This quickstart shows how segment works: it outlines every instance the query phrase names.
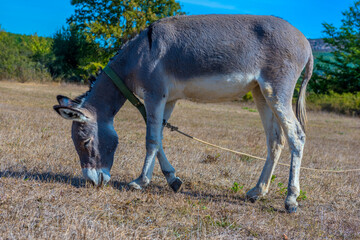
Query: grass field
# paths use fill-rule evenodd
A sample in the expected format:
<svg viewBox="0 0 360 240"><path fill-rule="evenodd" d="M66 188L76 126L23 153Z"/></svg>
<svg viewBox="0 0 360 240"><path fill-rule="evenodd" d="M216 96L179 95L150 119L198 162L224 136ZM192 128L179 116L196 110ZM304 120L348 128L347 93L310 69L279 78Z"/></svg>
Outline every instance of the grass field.
<svg viewBox="0 0 360 240"><path fill-rule="evenodd" d="M263 166L262 162L228 153L207 147L168 130L164 130L164 147L170 161L177 170L177 174L184 182L182 190L176 194L168 187L157 163L152 182L148 188L142 191L130 191L125 185L140 174L145 154L145 126L139 113L128 102L118 114L115 123L120 143L116 153L110 185L99 189L86 185L82 177L79 161L70 137L71 123L59 117L52 109L56 102L55 95L60 94L74 97L85 91L86 87L50 84L46 85L0 82L0 239L158 239L282 239L284 234L290 239L360 239L360 173L335 174L301 171L302 196L298 213L286 214L284 204L288 175L288 168L280 166L276 168L269 194L254 204L244 201L246 191L255 186ZM202 104L179 101L169 122L199 138L226 147L264 157L266 153L265 138L260 119L252 104L237 103L215 104ZM302 166L329 169L345 169L360 168L360 119L332 114L309 112L308 117L307 139ZM280 161L289 164L289 153L286 147Z"/></svg>

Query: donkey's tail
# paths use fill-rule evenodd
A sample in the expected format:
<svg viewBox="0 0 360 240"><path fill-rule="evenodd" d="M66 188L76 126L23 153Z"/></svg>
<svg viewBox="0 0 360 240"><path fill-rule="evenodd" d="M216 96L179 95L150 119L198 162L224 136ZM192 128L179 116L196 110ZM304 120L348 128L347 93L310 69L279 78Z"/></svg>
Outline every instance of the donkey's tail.
<svg viewBox="0 0 360 240"><path fill-rule="evenodd" d="M299 97L297 101L296 108L296 116L301 125L303 130L305 131L306 121L307 123L306 109L306 105L305 101L306 95L306 87L312 75L313 69L314 60L313 59L313 55L311 51L310 50L310 55L307 63L305 68L305 72L303 78L299 93Z"/></svg>

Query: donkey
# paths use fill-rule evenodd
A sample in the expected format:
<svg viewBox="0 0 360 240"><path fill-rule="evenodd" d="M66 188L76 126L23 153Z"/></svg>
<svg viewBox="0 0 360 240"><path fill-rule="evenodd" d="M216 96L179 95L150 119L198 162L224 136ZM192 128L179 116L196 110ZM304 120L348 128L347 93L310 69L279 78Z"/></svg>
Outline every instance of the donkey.
<svg viewBox="0 0 360 240"><path fill-rule="evenodd" d="M183 182L175 175L175 170L166 158L162 145L162 133L164 125L169 119L177 100L186 99L201 102L216 102L233 100L251 91L261 118L267 141L267 159L257 184L254 188L247 192L247 198L253 202L268 192L271 177L279 158L286 138L291 151L291 163L287 196L284 204L288 212L296 212L298 204L296 200L300 193L299 174L305 139L304 127L306 122L305 103L305 91L313 69L313 58L310 44L301 32L282 19L271 16L237 15L200 15L196 16L178 16L162 19L152 24L125 44L121 48L108 64L130 90L144 100L147 115L146 132L146 153L144 165L140 176L129 184L132 188L141 189L148 185L151 180L156 156L167 182L176 193ZM84 177L96 185L100 185L109 181L115 151L118 144L118 138L113 126L114 117L123 105L126 99L106 73L102 72L97 78L87 93L73 100L63 96L57 96L59 104L53 107L64 119L73 120L72 131L72 138L79 157ZM296 82L305 68L295 115L292 108L292 98Z"/></svg>

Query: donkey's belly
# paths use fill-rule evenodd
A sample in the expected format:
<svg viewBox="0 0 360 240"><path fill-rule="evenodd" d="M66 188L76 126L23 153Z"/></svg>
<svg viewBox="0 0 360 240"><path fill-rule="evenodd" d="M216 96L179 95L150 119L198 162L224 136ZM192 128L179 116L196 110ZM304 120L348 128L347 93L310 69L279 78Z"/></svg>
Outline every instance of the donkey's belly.
<svg viewBox="0 0 360 240"><path fill-rule="evenodd" d="M173 87L170 92L170 99L188 99L193 101L202 102L215 102L226 101L236 99L242 96L252 89L256 85L256 81L259 74L249 74L234 73L226 75L218 75L198 77L185 80L175 80Z"/></svg>

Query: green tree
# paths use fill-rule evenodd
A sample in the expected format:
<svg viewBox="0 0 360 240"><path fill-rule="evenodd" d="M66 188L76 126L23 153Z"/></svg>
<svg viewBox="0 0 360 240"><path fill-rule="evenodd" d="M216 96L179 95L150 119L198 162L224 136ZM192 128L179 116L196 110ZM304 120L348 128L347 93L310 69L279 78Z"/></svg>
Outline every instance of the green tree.
<svg viewBox="0 0 360 240"><path fill-rule="evenodd" d="M16 77L15 74L17 69L26 62L26 58L20 54L19 48L17 48L16 44L11 38L8 33L3 30L0 30L0 78L3 79L9 78Z"/></svg>
<svg viewBox="0 0 360 240"><path fill-rule="evenodd" d="M89 65L96 61L101 50L93 41L88 40L82 31L76 26L72 24L69 27L65 28L64 27L55 34L53 38L52 52L54 56L54 60L49 67L51 75L54 77L69 79L76 81L80 81L87 78L91 73Z"/></svg>
<svg viewBox="0 0 360 240"><path fill-rule="evenodd" d="M23 39L24 45L30 52L30 57L33 61L41 64L45 66L49 64L50 59L49 59L52 52L52 48L53 40L52 38L39 37L36 33L25 40L25 38Z"/></svg>
<svg viewBox="0 0 360 240"><path fill-rule="evenodd" d="M323 25L325 29L323 32L328 36L323 40L334 47L331 58L330 56L318 58L318 63L316 67L317 71L315 72L313 80L309 82L310 87L317 93L326 93L333 91L338 93L349 92L353 93L360 91L360 7L360 1L356 1L348 10L342 13L343 14L342 25L338 30L333 24L325 23Z"/></svg>
<svg viewBox="0 0 360 240"><path fill-rule="evenodd" d="M36 81L48 79L49 77L45 64L47 55L50 51L51 42L51 38L42 38L35 35L30 36L8 33L0 29L0 79L16 79L22 81L34 80ZM37 45L36 49L33 48L35 43Z"/></svg>
<svg viewBox="0 0 360 240"><path fill-rule="evenodd" d="M114 54L124 42L153 22L161 18L177 15L184 14L181 10L180 4L174 1L176 0L72 0L71 4L75 6L75 14L68 19L68 23L75 24L85 33L88 38L94 41L107 50L103 55L106 60Z"/></svg>

